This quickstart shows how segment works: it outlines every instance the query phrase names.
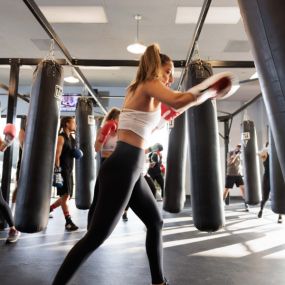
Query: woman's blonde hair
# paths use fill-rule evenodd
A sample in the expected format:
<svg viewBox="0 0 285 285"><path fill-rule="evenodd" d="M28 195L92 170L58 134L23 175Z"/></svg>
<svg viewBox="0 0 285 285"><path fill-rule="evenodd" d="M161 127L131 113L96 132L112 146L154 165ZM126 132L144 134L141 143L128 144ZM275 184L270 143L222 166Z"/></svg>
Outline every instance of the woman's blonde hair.
<svg viewBox="0 0 285 285"><path fill-rule="evenodd" d="M104 125L106 121L118 119L119 116L121 111L119 111L121 110L115 107L114 107L112 108L111 108L107 114L105 116L103 120L101 125L103 126Z"/></svg>
<svg viewBox="0 0 285 285"><path fill-rule="evenodd" d="M161 75L161 66L162 66L168 62L172 61L168 56L160 53L160 48L158 44L153 44L149 46L148 46L143 55L141 56L135 80L127 87L128 91L133 92L135 91L139 84L140 84L149 80L159 79Z"/></svg>

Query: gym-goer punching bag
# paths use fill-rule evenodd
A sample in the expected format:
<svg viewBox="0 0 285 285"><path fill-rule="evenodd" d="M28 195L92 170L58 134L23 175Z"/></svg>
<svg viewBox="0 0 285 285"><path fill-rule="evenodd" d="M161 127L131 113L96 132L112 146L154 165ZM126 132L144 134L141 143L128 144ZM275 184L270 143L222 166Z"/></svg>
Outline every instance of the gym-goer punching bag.
<svg viewBox="0 0 285 285"><path fill-rule="evenodd" d="M258 149L257 144L256 133L255 129L254 122L249 120L244 120L241 125L241 132L243 160L243 169L245 188L245 201L247 204L254 205L259 203L261 199L261 183L259 163L258 156L257 157Z"/></svg>
<svg viewBox="0 0 285 285"><path fill-rule="evenodd" d="M259 80L266 108L270 126L275 143L276 150L279 160L284 179L285 177L285 130L284 126L285 122L285 36L284 13L285 9L285 1L279 0L275 1L245 0L238 0L240 9L246 31L251 45L251 49L259 77Z"/></svg>
<svg viewBox="0 0 285 285"><path fill-rule="evenodd" d="M81 149L83 153L83 157L76 160L76 166L75 170L76 180L76 185L75 189L76 193L75 197L76 207L79 209L89 209L93 199L93 195L95 183L96 170L95 167L95 152L94 148L95 136L95 131L94 124L95 126L95 121L93 113L93 104L91 100L85 97L83 97L78 99L78 102L76 108L76 120L77 124L76 135L76 140L77 146Z"/></svg>
<svg viewBox="0 0 285 285"><path fill-rule="evenodd" d="M163 204L163 209L171 213L178 213L183 209L185 201L185 186L186 164L186 156L187 152L186 145L186 113L184 113L176 118L174 122L174 127L170 129L167 158L165 184Z"/></svg>
<svg viewBox="0 0 285 285"><path fill-rule="evenodd" d="M271 133L270 135L270 139L269 144L270 150L269 154L270 176L270 180L271 202L271 208L274 213L281 214L285 214L285 182L281 171L280 164L278 159L274 142L272 135Z"/></svg>
<svg viewBox="0 0 285 285"><path fill-rule="evenodd" d="M191 200L193 219L194 224L198 230L210 232L216 231L222 227L225 222L222 199L222 192L223 190L221 174L220 157L218 135L218 129L216 103L214 100L209 100L202 104L193 108L188 109L188 132L191 179ZM190 64L185 82L186 90L197 84L212 75L212 71L211 66L206 63L201 61L197 61Z"/></svg>
<svg viewBox="0 0 285 285"><path fill-rule="evenodd" d="M53 175L55 155L56 143L58 131L60 114L60 104L62 92L62 82L63 76L62 67L54 61L50 60L45 60L38 65L34 73L32 88L25 135L25 139L18 186L18 190L16 203L15 224L18 230L29 233L37 232L43 230L47 226Z"/></svg>

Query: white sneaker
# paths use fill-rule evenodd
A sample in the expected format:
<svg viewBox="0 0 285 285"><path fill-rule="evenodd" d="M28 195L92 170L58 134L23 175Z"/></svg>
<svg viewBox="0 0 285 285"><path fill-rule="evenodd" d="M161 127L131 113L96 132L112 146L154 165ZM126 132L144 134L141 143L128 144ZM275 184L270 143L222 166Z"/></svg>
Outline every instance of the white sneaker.
<svg viewBox="0 0 285 285"><path fill-rule="evenodd" d="M17 242L21 234L19 231L12 229L10 229L7 240L6 239L6 243L13 243Z"/></svg>
<svg viewBox="0 0 285 285"><path fill-rule="evenodd" d="M49 214L49 218L53 218L54 217L51 211Z"/></svg>

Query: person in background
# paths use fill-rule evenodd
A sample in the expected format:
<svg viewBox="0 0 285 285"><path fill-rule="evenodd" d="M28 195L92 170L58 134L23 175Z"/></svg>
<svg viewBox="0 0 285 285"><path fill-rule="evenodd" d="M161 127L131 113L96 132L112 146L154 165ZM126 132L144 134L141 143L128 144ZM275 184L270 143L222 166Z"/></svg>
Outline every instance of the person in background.
<svg viewBox="0 0 285 285"><path fill-rule="evenodd" d="M258 152L258 154L262 161L263 162L264 170L263 178L262 183L262 200L260 204L260 210L258 213L258 218L261 218L263 214L263 210L266 202L268 201L270 193L270 181L269 162L269 158L268 147L269 143L267 142L264 149L262 151ZM282 223L282 215L280 214L279 213L277 222L280 223Z"/></svg>
<svg viewBox="0 0 285 285"><path fill-rule="evenodd" d="M96 139L94 147L96 152L100 152L101 161L100 165L112 154L116 147L117 142L118 138L117 131L117 127L119 119L120 111L118 108L113 107L109 111L104 118L102 122L102 127L98 130ZM99 183L96 183L94 193L94 198L88 214L88 219L89 223L93 214L97 200L99 192ZM127 205L122 216L123 221L128 221L127 213L130 205Z"/></svg>
<svg viewBox="0 0 285 285"><path fill-rule="evenodd" d="M162 147L161 150L150 152L148 156L149 160L149 164L148 173L154 182L156 181L160 187L161 191L161 196L163 199L164 195L164 180L161 169L162 161L162 155L160 151L164 149Z"/></svg>
<svg viewBox="0 0 285 285"><path fill-rule="evenodd" d="M229 193L229 190L233 188L234 184L235 185L240 189L242 197L244 201L245 209L247 211L249 211L249 207L245 201L245 197L244 182L241 173L241 157L240 159L241 151L241 146L239 143L234 150L229 152L227 160L227 170L225 186L223 197L224 201L226 199Z"/></svg>
<svg viewBox="0 0 285 285"><path fill-rule="evenodd" d="M24 143L26 126L27 118L25 115L21 120L20 129L18 136L19 146L19 151L17 164L16 171L16 183L15 188L12 194L12 204L11 209L13 213L13 209L14 211L16 201L18 186L19 177L21 164L22 158L23 147Z"/></svg>
<svg viewBox="0 0 285 285"><path fill-rule="evenodd" d="M5 200L2 194L2 189L0 189L0 213L1 215L8 224L9 226L9 231L6 243L13 243L17 242L19 238L21 233L15 228L15 225L11 209L10 210L9 205ZM15 126L11 124L7 124L4 128L4 139L0 138L0 151L3 152L7 150L12 144L16 135L16 131Z"/></svg>
<svg viewBox="0 0 285 285"><path fill-rule="evenodd" d="M50 206L50 214L55 209L60 206L66 221L65 226L66 231L75 231L79 228L72 221L69 209L69 201L73 194L73 174L72 174L74 166L74 150L76 147L76 142L72 135L72 133L76 131L76 125L75 118L70 116L61 118L61 130L58 136L57 144L56 148L55 169L55 174L54 183L57 187L57 193L60 197Z"/></svg>

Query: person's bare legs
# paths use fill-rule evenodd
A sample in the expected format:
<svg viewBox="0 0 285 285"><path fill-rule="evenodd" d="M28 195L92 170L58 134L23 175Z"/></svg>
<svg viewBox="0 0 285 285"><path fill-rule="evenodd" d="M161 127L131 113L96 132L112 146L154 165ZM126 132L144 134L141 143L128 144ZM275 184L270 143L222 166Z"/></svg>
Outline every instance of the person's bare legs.
<svg viewBox="0 0 285 285"><path fill-rule="evenodd" d="M241 192L242 198L244 199L245 209L247 211L249 211L249 209L248 205L245 201L245 192L244 185L240 185L239 187Z"/></svg>
<svg viewBox="0 0 285 285"><path fill-rule="evenodd" d="M223 196L223 200L225 200L227 198L229 191L228 187L227 189L226 187L224 190Z"/></svg>
<svg viewBox="0 0 285 285"><path fill-rule="evenodd" d="M61 196L61 206L64 216L66 220L66 222L65 226L66 230L70 231L74 231L78 229L78 228L73 222L71 218L71 216L69 210L69 205L70 195L68 194L64 194L66 195Z"/></svg>

